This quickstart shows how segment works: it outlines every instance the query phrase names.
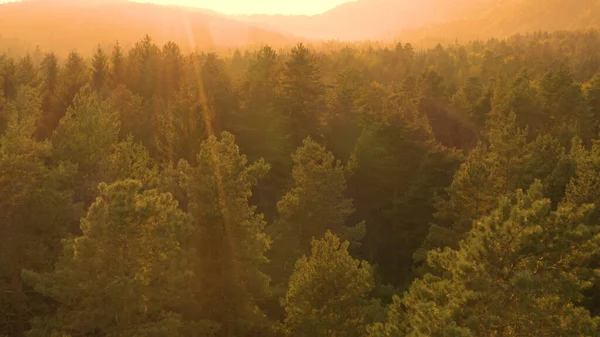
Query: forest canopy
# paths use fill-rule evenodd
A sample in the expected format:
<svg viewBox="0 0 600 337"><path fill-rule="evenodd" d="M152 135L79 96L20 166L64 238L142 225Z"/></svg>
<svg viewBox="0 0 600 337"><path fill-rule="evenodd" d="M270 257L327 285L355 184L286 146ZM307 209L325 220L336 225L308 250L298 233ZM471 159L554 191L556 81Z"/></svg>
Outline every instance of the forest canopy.
<svg viewBox="0 0 600 337"><path fill-rule="evenodd" d="M220 54L207 50L186 50L177 43L143 35L129 47L116 42L107 48L100 40L91 56L72 51L62 58L50 50L0 56L0 324L0 337L187 336L401 337L408 336L600 336L600 32L592 29L533 33L422 48L405 41L392 45L331 44L324 47L301 42L284 49L266 45Z"/></svg>

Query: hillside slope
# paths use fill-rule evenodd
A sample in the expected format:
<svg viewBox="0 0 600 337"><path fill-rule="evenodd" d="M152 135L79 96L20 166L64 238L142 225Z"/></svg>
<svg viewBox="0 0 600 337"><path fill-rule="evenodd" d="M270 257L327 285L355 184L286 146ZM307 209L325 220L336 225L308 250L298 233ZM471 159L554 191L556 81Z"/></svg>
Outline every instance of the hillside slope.
<svg viewBox="0 0 600 337"><path fill-rule="evenodd" d="M175 42L185 51L266 43L274 45L293 43L292 39L286 35L256 27L221 16L208 14L208 12L180 7L170 7L141 3L130 2L123 0L32 0L20 2L0 4L0 36L4 41L17 39L32 46L38 45L44 50L51 50L60 53L75 49L83 53L91 52L97 44L111 44L118 40L124 46L128 46L141 39L147 33L159 44L169 41Z"/></svg>
<svg viewBox="0 0 600 337"><path fill-rule="evenodd" d="M389 34L403 29L416 28L424 25L461 18L465 16L482 10L491 0L422 0L418 1L408 0L359 0L346 3L322 14L311 16L301 15L297 16L289 15L258 15L234 16L238 20L259 24L263 27L273 29L295 35L313 39L336 39L344 41L354 41L386 38Z"/></svg>
<svg viewBox="0 0 600 337"><path fill-rule="evenodd" d="M516 34L520 34L543 31L600 29L600 0L498 0L484 11L478 14L468 18L445 23L439 23L412 30L406 30L399 33L398 37L403 40L435 43L442 42L466 41L477 39L484 39L492 37L503 38Z"/></svg>

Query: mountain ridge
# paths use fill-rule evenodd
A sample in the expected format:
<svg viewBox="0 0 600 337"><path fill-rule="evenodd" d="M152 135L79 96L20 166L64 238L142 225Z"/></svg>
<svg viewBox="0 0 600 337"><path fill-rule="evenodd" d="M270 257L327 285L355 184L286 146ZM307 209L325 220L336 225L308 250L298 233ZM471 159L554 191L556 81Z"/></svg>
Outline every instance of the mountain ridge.
<svg viewBox="0 0 600 337"><path fill-rule="evenodd" d="M33 46L37 45L44 50L65 51L74 49L84 53L92 51L98 44L105 45L118 41L125 47L132 45L146 35L151 36L156 43L163 44L169 41L177 43L184 51L205 50L213 50L217 48L231 48L268 43L274 45L283 45L292 44L300 40L289 35L264 29L251 24L240 22L226 16L212 15L203 9L191 9L179 6L166 6L122 0L96 0L80 2L69 0L30 0L0 4L0 35L4 39L18 39Z"/></svg>

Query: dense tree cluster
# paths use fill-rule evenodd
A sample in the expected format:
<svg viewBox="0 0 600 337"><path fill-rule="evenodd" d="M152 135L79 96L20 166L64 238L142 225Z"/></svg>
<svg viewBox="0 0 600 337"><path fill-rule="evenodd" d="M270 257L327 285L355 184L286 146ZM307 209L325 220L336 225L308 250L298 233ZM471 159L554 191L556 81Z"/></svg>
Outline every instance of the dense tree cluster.
<svg viewBox="0 0 600 337"><path fill-rule="evenodd" d="M316 50L301 43L290 50L275 50L267 46L226 56L200 53L184 54L174 42L158 46L147 36L130 49L97 50L90 59L73 52L64 60L50 53L40 57L0 58L0 336L50 336L61 337L130 336L600 336L600 34L596 32L559 32L525 35L416 51L408 42L394 48L334 46Z"/></svg>

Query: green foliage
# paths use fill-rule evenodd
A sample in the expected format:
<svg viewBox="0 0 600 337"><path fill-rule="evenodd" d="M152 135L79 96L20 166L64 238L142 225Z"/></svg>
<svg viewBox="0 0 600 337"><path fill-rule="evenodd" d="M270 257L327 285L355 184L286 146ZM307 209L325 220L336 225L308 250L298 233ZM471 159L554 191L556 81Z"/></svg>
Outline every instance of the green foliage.
<svg viewBox="0 0 600 337"><path fill-rule="evenodd" d="M278 202L277 206L282 222L294 234L286 240L286 244L290 245L290 240L298 240L298 249L303 254L308 253L312 239L322 237L326 231L330 230L340 236L344 236L346 219L353 213L352 200L345 197L346 183L345 170L340 161L336 161L331 153L310 138L303 140L303 144L292 156L294 164L292 175L294 184L292 189ZM353 238L345 236L345 239L361 240L361 236Z"/></svg>
<svg viewBox="0 0 600 337"><path fill-rule="evenodd" d="M5 111L5 105L6 101L2 91L0 91L0 136L4 133L6 126L8 122L8 112Z"/></svg>
<svg viewBox="0 0 600 337"><path fill-rule="evenodd" d="M102 169L103 163L109 155L118 138L120 124L116 111L106 102L101 100L97 94L85 89L80 92L69 109L52 136L53 152L53 160L62 161L77 165L77 173L75 177L76 200L81 201L88 204L92 202L96 194L96 186L107 178Z"/></svg>
<svg viewBox="0 0 600 337"><path fill-rule="evenodd" d="M409 43L352 44L324 43L319 49L300 44L288 49L232 50L228 53L182 52L189 47L168 42L159 47L148 35L131 48L99 46L89 59L73 52L65 59L38 51L13 57L0 53L0 238L0 335L22 337L27 329L38 336L183 336L364 335L368 324L371 336L571 336L595 336L600 305L597 241L600 159L598 134L600 33L588 31L529 34L418 50ZM80 203L89 211L83 231L77 225ZM373 298L389 305L386 316ZM304 257L290 280L294 264L303 253ZM29 284L22 283L22 269L27 269ZM65 238L65 253L60 255L60 238ZM122 247L134 247L137 251L124 254ZM537 180L529 194L520 193Z"/></svg>
<svg viewBox="0 0 600 337"><path fill-rule="evenodd" d="M61 107L58 101L59 99L57 94L60 69L56 55L52 54L46 54L42 62L38 73L41 78L42 108L42 114L40 124L37 133L38 138L44 139L49 137L58 124L60 118L64 111L60 111Z"/></svg>
<svg viewBox="0 0 600 337"><path fill-rule="evenodd" d="M593 319L588 311L579 305L582 298L582 290L590 285L591 270L584 263L596 254L598 249L598 226L585 226L585 218L591 209L589 205L578 207L564 206L555 211L551 211L551 201L543 197L543 185L537 180L526 194L518 190L514 197L501 198L498 207L488 216L477 222L458 250L447 249L429 252L427 262L434 272L415 281L404 298L395 300L386 323L374 325L370 330L371 336L504 336L511 335L534 336L598 336L598 319Z"/></svg>
<svg viewBox="0 0 600 337"><path fill-rule="evenodd" d="M280 78L281 72L279 61L280 57L272 48L267 46L259 50L249 61L248 67L239 86L240 96L240 113L232 127L241 148L251 161L263 158L271 165L271 169L265 178L264 183L256 187L253 194L252 202L258 206L261 212L266 212L265 217L273 218L275 211L273 206L277 201L277 197L282 193L289 178L291 167L290 153L292 149L290 142L290 132L289 117L281 110L282 98Z"/></svg>
<svg viewBox="0 0 600 337"><path fill-rule="evenodd" d="M249 165L244 155L240 154L233 135L223 132L220 140L213 136L201 144L197 159L197 166L193 166L185 161L180 162L181 185L188 201L187 209L193 217L196 234L189 243L196 249L198 262L195 268L196 276L192 285L196 307L190 314L222 324L221 336L247 336L259 333L265 329L264 317L257 304L268 296L268 277L260 271L260 267L266 262L265 253L270 244L270 239L264 232L265 222L262 215L255 213L255 207L248 204L248 200L251 195L251 188L269 171L269 166L261 160Z"/></svg>
<svg viewBox="0 0 600 337"><path fill-rule="evenodd" d="M590 114L592 117L591 123L592 123L594 134L598 134L599 129L598 128L598 117L600 117L600 73L597 73L584 87L584 96L587 101L588 105L590 109Z"/></svg>
<svg viewBox="0 0 600 337"><path fill-rule="evenodd" d="M364 250L370 261L376 261L381 269L384 282L409 282L412 265L412 256L427 234L428 225L432 220L434 193L440 191L450 183L451 175L458 163L458 154L440 145L435 139L425 117L419 115L415 106L394 96L390 97L386 89L377 84L373 84L363 98L361 116L365 125L355 149L350 180L350 190L358 210L357 215L366 220L367 228Z"/></svg>
<svg viewBox="0 0 600 337"><path fill-rule="evenodd" d="M198 152L201 141L207 138L208 132L206 124L206 108L202 103L197 91L192 87L184 87L181 91L177 92L174 97L167 105L165 109L159 117L159 128L160 136L158 139L158 145L160 153L164 160L175 163L182 159L191 163L195 163L195 157Z"/></svg>
<svg viewBox="0 0 600 337"><path fill-rule="evenodd" d="M374 287L373 270L367 262L353 259L348 252L349 242L341 242L339 238L328 231L322 239L313 239L311 243L311 255L300 258L291 277L289 287L286 295L281 304L285 306L286 315L284 323L288 336L366 336L366 326L371 318L378 308L378 303L369 299L370 294Z"/></svg>
<svg viewBox="0 0 600 337"><path fill-rule="evenodd" d="M477 145L469 154L466 160L455 173L451 185L446 189L447 199L439 199L436 206L437 212L435 216L438 223L433 225L424 246L426 250L446 247L457 248L457 244L472 227L472 222L487 214L496 208L498 196L506 194L520 186L524 168L529 159L530 154L527 147L527 131L519 128L516 124L516 115L512 113L506 116L492 115L488 121L490 126L486 136L489 145L481 141ZM417 260L424 257L421 252Z"/></svg>
<svg viewBox="0 0 600 337"><path fill-rule="evenodd" d="M82 56L75 52L71 52L68 57L62 69L59 73L56 91L57 109L51 128L52 129L58 124L59 119L63 117L67 108L73 103L76 96L87 83L89 78L88 69Z"/></svg>
<svg viewBox="0 0 600 337"><path fill-rule="evenodd" d="M96 51L93 57L91 67L92 72L91 79L91 85L93 89L97 92L103 92L107 88L109 79L108 58L103 49L99 46Z"/></svg>
<svg viewBox="0 0 600 337"><path fill-rule="evenodd" d="M183 323L180 316L169 309L181 304L189 295L189 286L193 273L190 266L194 259L181 245L191 234L193 230L188 216L178 208L171 196L154 190L143 191L141 181L125 180L110 185L100 184L100 195L91 206L86 217L81 220L82 236L63 239L64 252L52 273L38 273L27 270L22 273L27 282L35 286L36 291L57 301L61 305L54 314L35 320L28 336L84 336L94 334L110 336L176 336Z"/></svg>
<svg viewBox="0 0 600 337"><path fill-rule="evenodd" d="M59 241L70 225L79 216L78 209L71 203L71 191L66 188L66 180L71 174L67 167L47 165L51 154L50 143L36 141L33 137L40 114L39 92L24 86L19 89L15 100L7 105L9 119L6 131L0 138L0 233L3 243L0 247L0 292L5 295L0 297L0 335L22 336L28 321L33 314L45 314L47 309L43 300L31 293L30 289L22 284L21 275L21 268L27 268L37 271L44 271L53 263L58 254Z"/></svg>
<svg viewBox="0 0 600 337"><path fill-rule="evenodd" d="M28 85L34 88L38 86L37 79L37 70L30 55L28 53L20 60L17 66L16 71L16 76L17 80L20 85Z"/></svg>
<svg viewBox="0 0 600 337"><path fill-rule="evenodd" d="M345 240L350 240L356 247L364 235L365 227L364 222L352 227L346 226L347 219L354 211L351 199L345 197L346 185L345 168L322 146L308 137L292 156L294 164L292 175L293 181L291 188L277 203L279 217L270 229L274 240L273 248L269 255L272 262L270 268L274 283L278 285L287 283L295 261L300 257L310 252L312 240L320 238L327 232L331 231Z"/></svg>
<svg viewBox="0 0 600 337"><path fill-rule="evenodd" d="M286 63L283 73L282 85L283 89L285 114L290 116L291 120L293 143L298 146L308 136L318 139L319 133L320 121L318 115L323 103L324 90L319 67L313 53L302 43L292 48L290 58Z"/></svg>
<svg viewBox="0 0 600 337"><path fill-rule="evenodd" d="M112 87L116 87L125 83L126 77L125 79L126 74L125 61L122 49L117 41L117 43L111 54L110 60L111 68L111 74L110 78Z"/></svg>

